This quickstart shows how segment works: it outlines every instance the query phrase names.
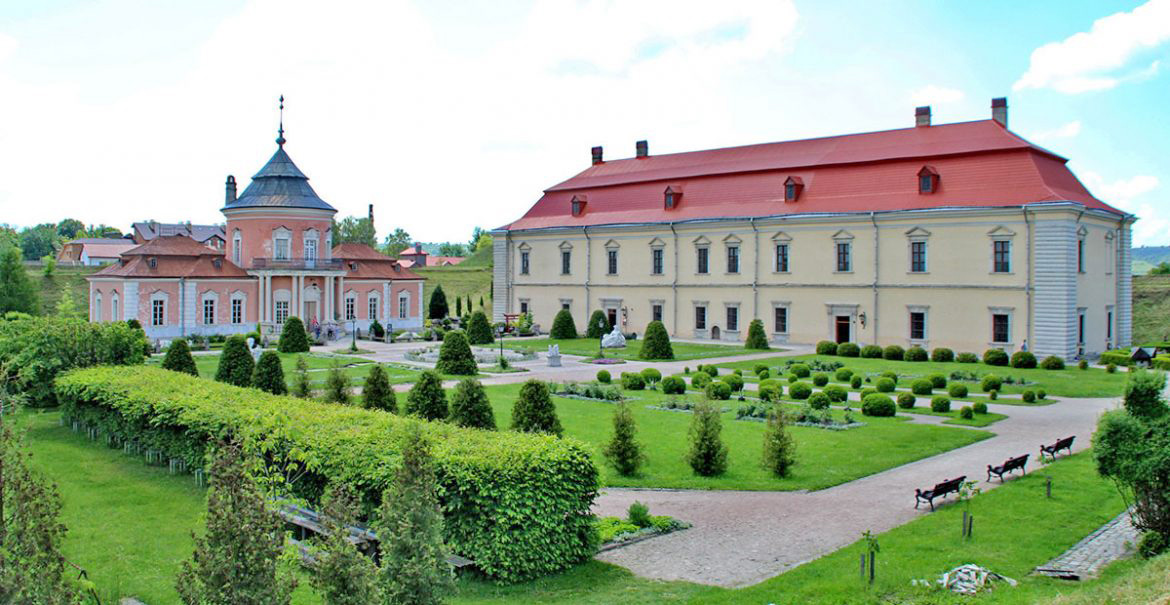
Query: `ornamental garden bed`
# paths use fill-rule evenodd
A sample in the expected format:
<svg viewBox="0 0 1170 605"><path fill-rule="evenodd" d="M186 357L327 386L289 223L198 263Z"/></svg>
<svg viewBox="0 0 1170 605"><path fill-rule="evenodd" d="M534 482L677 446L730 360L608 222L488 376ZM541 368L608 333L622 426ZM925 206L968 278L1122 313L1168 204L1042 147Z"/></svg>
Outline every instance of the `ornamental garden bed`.
<svg viewBox="0 0 1170 605"><path fill-rule="evenodd" d="M666 516L655 516L648 517L646 526L640 526L630 520L614 516L601 517L597 519L596 525L600 541L599 553L626 546L652 538L690 528L692 524Z"/></svg>
<svg viewBox="0 0 1170 605"><path fill-rule="evenodd" d="M574 355L589 358L597 357L599 350L599 340L591 338L563 339L537 338L538 339L505 340L505 347L512 349L528 349L538 351L546 351L549 345L557 344L561 354ZM674 361L733 356L760 353L756 350L748 350L741 346L707 343L672 342L672 349L675 355ZM642 340L632 340L623 348L606 348L603 353L603 357L637 361L642 344Z"/></svg>

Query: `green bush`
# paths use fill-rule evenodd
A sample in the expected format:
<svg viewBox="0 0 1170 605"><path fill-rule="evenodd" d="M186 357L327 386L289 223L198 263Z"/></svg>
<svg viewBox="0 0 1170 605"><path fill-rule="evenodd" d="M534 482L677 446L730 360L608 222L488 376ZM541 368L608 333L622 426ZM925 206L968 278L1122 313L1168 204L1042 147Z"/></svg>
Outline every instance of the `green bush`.
<svg viewBox="0 0 1170 605"><path fill-rule="evenodd" d="M555 316L548 336L553 339L574 339L578 338L578 334L571 312L567 309L561 309Z"/></svg>
<svg viewBox="0 0 1170 605"><path fill-rule="evenodd" d="M891 379L887 377L880 377L874 384L878 393L890 393L895 391L896 383Z"/></svg>
<svg viewBox="0 0 1170 605"><path fill-rule="evenodd" d="M792 399L799 400L806 400L812 395L812 387L806 383L802 382L795 382L789 388L789 395Z"/></svg>
<svg viewBox="0 0 1170 605"><path fill-rule="evenodd" d="M950 411L951 401L949 397L942 395L937 395L932 398L931 403L931 411L938 413L946 413Z"/></svg>
<svg viewBox="0 0 1170 605"><path fill-rule="evenodd" d="M1087 370L1089 366L1088 360L1082 359L1078 361L1077 365L1078 369L1083 370Z"/></svg>
<svg viewBox="0 0 1170 605"><path fill-rule="evenodd" d="M349 404L351 397L351 387L349 378L344 372L340 366L335 363L328 371L326 381L324 396L324 401L332 403Z"/></svg>
<svg viewBox="0 0 1170 605"><path fill-rule="evenodd" d="M1026 351L1017 351L1010 356L1010 366L1014 368L1026 369L1035 368L1037 364L1037 359L1033 353Z"/></svg>
<svg viewBox="0 0 1170 605"><path fill-rule="evenodd" d="M927 379L917 379L911 383L911 392L916 395L921 395L925 396L931 394L933 390L933 383Z"/></svg>
<svg viewBox="0 0 1170 605"><path fill-rule="evenodd" d="M1065 367L1065 361L1060 356L1047 356L1041 361L1040 366L1042 369L1049 370L1063 370Z"/></svg>
<svg viewBox="0 0 1170 605"><path fill-rule="evenodd" d="M1037 400L1043 400L1047 399L1047 394L1045 390L1043 389L1037 389L1036 394Z"/></svg>
<svg viewBox="0 0 1170 605"><path fill-rule="evenodd" d="M838 343L828 340L821 340L816 345L816 353L820 355L837 355Z"/></svg>
<svg viewBox="0 0 1170 605"><path fill-rule="evenodd" d="M563 434L563 430L550 395L547 384L542 381L531 379L524 383L521 388L517 399L513 406L512 425L513 430L520 432L539 433L547 433L559 437Z"/></svg>
<svg viewBox="0 0 1170 605"><path fill-rule="evenodd" d="M948 394L953 398L957 398L961 399L967 397L969 392L967 386L961 383L953 383L948 388Z"/></svg>
<svg viewBox="0 0 1170 605"><path fill-rule="evenodd" d="M848 368L840 368L836 370L835 375L836 380L842 382L849 382L853 376L853 371Z"/></svg>
<svg viewBox="0 0 1170 605"><path fill-rule="evenodd" d="M722 380L713 381L705 387L704 392L707 398L714 400L729 400L732 392L731 386Z"/></svg>
<svg viewBox="0 0 1170 605"><path fill-rule="evenodd" d="M496 423L491 405L486 393L481 383L473 378L464 378L456 386L451 396L449 421L453 424L460 427L496 430Z"/></svg>
<svg viewBox="0 0 1170 605"><path fill-rule="evenodd" d="M860 388L863 382L863 378L859 375L855 375L850 379L850 384L851 388L856 389Z"/></svg>
<svg viewBox="0 0 1170 605"><path fill-rule="evenodd" d="M1117 365L1113 363L1109 363L1108 365L1107 363L1106 369L1107 373L1111 374L1116 373L1117 369Z"/></svg>
<svg viewBox="0 0 1170 605"><path fill-rule="evenodd" d="M983 363L988 365L997 366L1007 366L1009 362L1009 358L1006 352L1000 349L987 349L983 356Z"/></svg>
<svg viewBox="0 0 1170 605"><path fill-rule="evenodd" d="M250 386L255 363L244 338L238 335L228 337L222 351L215 377L216 381L242 387Z"/></svg>
<svg viewBox="0 0 1170 605"><path fill-rule="evenodd" d="M880 417L891 417L895 415L896 410L894 401L888 396L881 394L873 394L866 396L862 403L862 414L867 416Z"/></svg>
<svg viewBox="0 0 1170 605"><path fill-rule="evenodd" d="M723 474L727 467L728 449L721 439L721 411L717 406L707 402L700 402L694 407L692 420L688 433L690 447L687 456L687 461L694 473L703 476L715 476Z"/></svg>
<svg viewBox="0 0 1170 605"><path fill-rule="evenodd" d="M691 379L691 386L697 390L703 390L711 381L710 375L705 372L699 371Z"/></svg>
<svg viewBox="0 0 1170 605"><path fill-rule="evenodd" d="M926 350L919 346L912 346L904 352L904 360L910 362L924 362L928 360L929 356Z"/></svg>
<svg viewBox="0 0 1170 605"><path fill-rule="evenodd" d="M430 298L428 304L428 318L433 320L444 319L449 313L449 306L444 292L441 285L437 285Z"/></svg>
<svg viewBox="0 0 1170 605"><path fill-rule="evenodd" d="M973 418L974 414L973 410L971 406L964 406L959 409L959 414L962 419L967 419L969 420Z"/></svg>
<svg viewBox="0 0 1170 605"><path fill-rule="evenodd" d="M931 355L931 361L938 362L951 362L955 360L955 355L952 349L943 347L939 347L932 350Z"/></svg>
<svg viewBox="0 0 1170 605"><path fill-rule="evenodd" d="M383 338L385 335L385 328L377 319L373 319L369 326L369 332L371 336L378 338Z"/></svg>
<svg viewBox="0 0 1170 605"><path fill-rule="evenodd" d="M857 344L849 342L841 343L837 346L837 355L844 357L858 357L860 353L860 348Z"/></svg>
<svg viewBox="0 0 1170 605"><path fill-rule="evenodd" d="M842 403L848 400L848 390L841 386L837 385L829 385L824 388L822 392L833 402L838 403Z"/></svg>
<svg viewBox="0 0 1170 605"><path fill-rule="evenodd" d="M760 350L766 350L770 348L764 329L763 322L758 319L753 319L749 324L748 332L745 344L745 349Z"/></svg>
<svg viewBox="0 0 1170 605"><path fill-rule="evenodd" d="M869 395L877 393L877 390L873 388L864 388L859 391L859 399L864 401L865 397Z"/></svg>
<svg viewBox="0 0 1170 605"><path fill-rule="evenodd" d="M742 391L744 386L744 381L741 376L735 374L732 374L721 377L722 381L729 385L733 394Z"/></svg>
<svg viewBox="0 0 1170 605"><path fill-rule="evenodd" d="M297 353L308 352L310 348L308 336L304 324L300 318L296 316L289 316L284 323L277 347L278 351L282 353Z"/></svg>
<svg viewBox="0 0 1170 605"><path fill-rule="evenodd" d="M444 336L435 369L442 374L457 375L475 375L478 371L476 361L465 334L460 330L450 330Z"/></svg>
<svg viewBox="0 0 1170 605"><path fill-rule="evenodd" d="M791 366L790 370L791 374L800 378L808 378L811 374L811 370L808 365L800 363Z"/></svg>
<svg viewBox="0 0 1170 605"><path fill-rule="evenodd" d="M596 375L597 381L604 384L608 384L612 382L612 377L609 371L604 369L598 371Z"/></svg>
<svg viewBox="0 0 1170 605"><path fill-rule="evenodd" d="M279 355L272 351L264 351L255 366L251 382L252 387L277 395L287 394L288 390Z"/></svg>
<svg viewBox="0 0 1170 605"><path fill-rule="evenodd" d="M987 393L990 400L994 401L998 399L998 391L997 389L993 389L987 392Z"/></svg>
<svg viewBox="0 0 1170 605"><path fill-rule="evenodd" d="M1123 407L1131 416L1141 419L1158 419L1165 415L1167 411L1166 401L1163 395L1166 382L1166 375L1160 372L1137 369L1131 372L1125 386L1123 398Z"/></svg>
<svg viewBox="0 0 1170 605"><path fill-rule="evenodd" d="M827 374L818 372L818 373L812 375L812 381L815 386L820 387L824 387L828 384L829 380L829 376Z"/></svg>
<svg viewBox="0 0 1170 605"><path fill-rule="evenodd" d="M759 385L758 394L761 400L771 402L778 402L783 395L783 387L781 383L772 380L763 382Z"/></svg>
<svg viewBox="0 0 1170 605"><path fill-rule="evenodd" d="M660 371L654 368L646 368L641 371L641 375L645 383L652 389L653 389L656 384L661 381L662 375Z"/></svg>
<svg viewBox="0 0 1170 605"><path fill-rule="evenodd" d="M762 372L757 373L757 378L761 380L769 379L770 375L770 371L766 368L761 371Z"/></svg>
<svg viewBox="0 0 1170 605"><path fill-rule="evenodd" d="M628 404L620 402L616 407L613 418L614 435L603 451L604 456L623 477L636 475L641 465L647 459L642 446L636 439L636 425L634 416ZM635 501L629 508L629 520L640 527L649 525L648 508Z"/></svg>
<svg viewBox="0 0 1170 605"><path fill-rule="evenodd" d="M592 339L599 339L605 334L609 333L613 327L609 322L607 315L603 310L597 309L591 314L586 329L586 337ZM576 333L574 328L574 334Z"/></svg>
<svg viewBox="0 0 1170 605"><path fill-rule="evenodd" d="M198 376L198 370L186 339L179 338L172 341L161 365L163 369L180 372L196 376Z"/></svg>
<svg viewBox="0 0 1170 605"><path fill-rule="evenodd" d="M877 345L867 345L861 348L860 353L860 358L868 358L877 359L882 357L883 353L883 349Z"/></svg>
<svg viewBox="0 0 1170 605"><path fill-rule="evenodd" d="M932 384L933 388L940 389L946 388L948 383L946 376L942 374L932 374L926 377Z"/></svg>
<svg viewBox="0 0 1170 605"><path fill-rule="evenodd" d="M998 391L1002 389L1003 380L994 374L988 374L983 377L981 381L981 390L985 392Z"/></svg>
<svg viewBox="0 0 1170 605"><path fill-rule="evenodd" d="M642 342L639 358L647 360L669 360L674 359L673 349L666 329L661 321L651 321L647 327Z"/></svg>
<svg viewBox="0 0 1170 605"><path fill-rule="evenodd" d="M665 394L683 394L686 390L686 383L681 377L675 376L668 376L662 380L662 392Z"/></svg>
<svg viewBox="0 0 1170 605"><path fill-rule="evenodd" d="M1157 531L1149 530L1142 533L1137 546L1137 553L1144 559L1150 559L1156 557L1164 552L1170 547L1170 539Z"/></svg>
<svg viewBox="0 0 1170 605"><path fill-rule="evenodd" d="M785 420L783 411L776 405L767 414L763 448L762 465L777 477L782 478L788 475L790 469L795 462L795 444L792 438L785 429Z"/></svg>
<svg viewBox="0 0 1170 605"><path fill-rule="evenodd" d="M897 395L897 402L898 406L905 409L911 409L915 406L916 398L912 393L906 393L904 392Z"/></svg>
<svg viewBox="0 0 1170 605"><path fill-rule="evenodd" d="M960 363L977 363L979 360L978 356L975 353L967 352L957 354L956 361Z"/></svg>
<svg viewBox="0 0 1170 605"><path fill-rule="evenodd" d="M397 413L397 402L396 395L389 381L388 375L385 369L381 364L376 363L371 366L363 385L363 406L367 409L374 409L392 413Z"/></svg>
<svg viewBox="0 0 1170 605"><path fill-rule="evenodd" d="M408 393L404 410L405 414L417 416L426 420L445 420L449 415L449 408L439 375L433 370L424 370L420 375Z"/></svg>
<svg viewBox="0 0 1170 605"><path fill-rule="evenodd" d="M622 388L628 390L644 390L646 385L644 378L640 373L634 372L623 372L620 377L620 380Z"/></svg>
<svg viewBox="0 0 1170 605"><path fill-rule="evenodd" d="M973 412L977 414L987 414L988 412L987 404L984 402L975 402L973 405Z"/></svg>
<svg viewBox="0 0 1170 605"><path fill-rule="evenodd" d="M897 373L891 370L887 370L881 372L878 376L888 378L894 381L895 385L897 385L899 378Z"/></svg>
<svg viewBox="0 0 1170 605"><path fill-rule="evenodd" d="M811 394L808 399L808 403L813 409L822 410L828 409L832 403L829 398L824 392L817 392Z"/></svg>
<svg viewBox="0 0 1170 605"><path fill-rule="evenodd" d="M57 379L56 390L64 405L65 416L99 427L102 432L186 460L190 468L202 468L208 443L219 437L275 447L267 452L276 465L296 463L300 479L290 485L294 495L316 504L329 481L341 481L360 487L366 505L378 504L400 462L399 448L412 421L386 413L262 393L148 367L128 368L103 367L76 371ZM445 423L417 423L431 444L444 518L443 539L451 551L474 560L479 571L498 581L516 582L561 571L596 554L596 540L591 509L600 481L588 447L574 439L462 429Z"/></svg>
<svg viewBox="0 0 1170 605"><path fill-rule="evenodd" d="M484 345L494 343L494 335L490 324L486 315L481 309L472 313L468 323L467 334L467 338L470 345Z"/></svg>
<svg viewBox="0 0 1170 605"><path fill-rule="evenodd" d="M882 357L887 360L900 361L904 359L905 353L904 349L900 346L896 345L889 345L883 350Z"/></svg>
<svg viewBox="0 0 1170 605"><path fill-rule="evenodd" d="M703 370L709 377L714 378L719 377L719 371L717 366L710 365L703 366Z"/></svg>
<svg viewBox="0 0 1170 605"><path fill-rule="evenodd" d="M753 366L753 371L752 369L753 374L758 376L762 373L768 371L768 367L764 364L758 363Z"/></svg>

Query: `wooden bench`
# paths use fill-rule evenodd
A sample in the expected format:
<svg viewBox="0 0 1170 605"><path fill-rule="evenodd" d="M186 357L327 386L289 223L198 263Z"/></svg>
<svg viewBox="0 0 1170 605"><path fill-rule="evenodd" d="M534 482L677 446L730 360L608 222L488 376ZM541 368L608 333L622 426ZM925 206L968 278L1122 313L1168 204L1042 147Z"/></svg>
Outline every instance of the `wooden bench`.
<svg viewBox="0 0 1170 605"><path fill-rule="evenodd" d="M1054 461L1059 450L1064 450L1069 454L1071 454L1071 448L1075 439L1075 436L1070 436L1057 441L1053 444L1048 446L1044 445L1040 446L1041 455L1042 459L1046 454L1051 456Z"/></svg>
<svg viewBox="0 0 1170 605"><path fill-rule="evenodd" d="M951 493L958 493L962 484L966 480L966 476L961 476L956 478L943 481L937 484L933 488L926 490L916 489L916 501L915 508L917 509L922 501L927 501L933 512L933 499L938 498L942 498Z"/></svg>
<svg viewBox="0 0 1170 605"><path fill-rule="evenodd" d="M990 481L993 474L997 476L1003 483L1005 475L1019 469L1024 474L1026 474L1026 464L1029 458L1029 454L1024 455L1010 458L1002 464L998 466L988 465L988 477L987 481Z"/></svg>

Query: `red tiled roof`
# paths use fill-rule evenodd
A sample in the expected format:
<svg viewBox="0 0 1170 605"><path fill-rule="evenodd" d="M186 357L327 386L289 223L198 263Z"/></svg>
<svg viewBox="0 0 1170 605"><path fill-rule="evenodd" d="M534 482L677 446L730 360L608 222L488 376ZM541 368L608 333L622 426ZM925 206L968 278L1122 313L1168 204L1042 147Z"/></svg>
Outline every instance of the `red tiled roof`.
<svg viewBox="0 0 1170 605"><path fill-rule="evenodd" d="M203 255L224 256L225 251L211 248L184 235L175 235L171 236L160 236L123 253L128 256L199 256Z"/></svg>
<svg viewBox="0 0 1170 605"><path fill-rule="evenodd" d="M426 255L427 253L421 247L417 246L410 246L398 254L403 255Z"/></svg>
<svg viewBox="0 0 1170 605"><path fill-rule="evenodd" d="M464 261L466 257L448 256L430 256L428 259L428 265L432 266L447 265L456 265Z"/></svg>
<svg viewBox="0 0 1170 605"><path fill-rule="evenodd" d="M94 273L92 277L180 278L250 278L248 272L225 259L223 251L213 249L182 235L158 237L122 253L120 261ZM153 268L150 263L151 258L155 260Z"/></svg>
<svg viewBox="0 0 1170 605"><path fill-rule="evenodd" d="M1053 201L1070 201L1110 212L1121 213L1092 196L1065 165L1066 160L1015 135L993 120L971 122L618 160L595 165L572 178L550 188L524 216L504 228L515 229L648 222L660 222L729 217L753 217L810 213L843 213L951 207L1007 206ZM916 174L928 161L941 175L938 192L919 195ZM800 178L805 185L798 201L789 203L783 201L783 182L791 176ZM682 186L683 195L676 209L664 210L663 193L667 186ZM584 192L589 195L583 216L571 216L569 199Z"/></svg>
<svg viewBox="0 0 1170 605"><path fill-rule="evenodd" d="M366 244L345 243L334 247L332 251L332 257L343 259L347 278L364 278L402 280L424 279L408 269L399 261L378 252Z"/></svg>
<svg viewBox="0 0 1170 605"><path fill-rule="evenodd" d="M336 246L332 249L332 255L334 258L355 259L363 259L383 261L390 261L394 259L377 251L368 245L357 243L343 243Z"/></svg>

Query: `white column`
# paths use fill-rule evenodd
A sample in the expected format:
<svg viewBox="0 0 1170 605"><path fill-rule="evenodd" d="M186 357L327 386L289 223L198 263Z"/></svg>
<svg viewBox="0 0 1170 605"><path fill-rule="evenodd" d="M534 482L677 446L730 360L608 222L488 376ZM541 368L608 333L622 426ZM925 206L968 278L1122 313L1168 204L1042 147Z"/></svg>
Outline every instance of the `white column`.
<svg viewBox="0 0 1170 605"><path fill-rule="evenodd" d="M265 278L266 285L265 286L264 305L266 321L270 322L274 320L272 305L272 279L271 275L266 275Z"/></svg>
<svg viewBox="0 0 1170 605"><path fill-rule="evenodd" d="M381 319L381 323L385 324L390 321L390 316L389 312L390 306L390 295L392 291L391 282L388 281L383 283L383 289L381 315L383 316Z"/></svg>
<svg viewBox="0 0 1170 605"><path fill-rule="evenodd" d="M414 305L416 314L420 320L420 322L424 321L423 306L423 282L420 281L418 284L418 299L417 304Z"/></svg>
<svg viewBox="0 0 1170 605"><path fill-rule="evenodd" d="M326 277L326 320L331 322L334 318L334 293L335 277L331 275Z"/></svg>

